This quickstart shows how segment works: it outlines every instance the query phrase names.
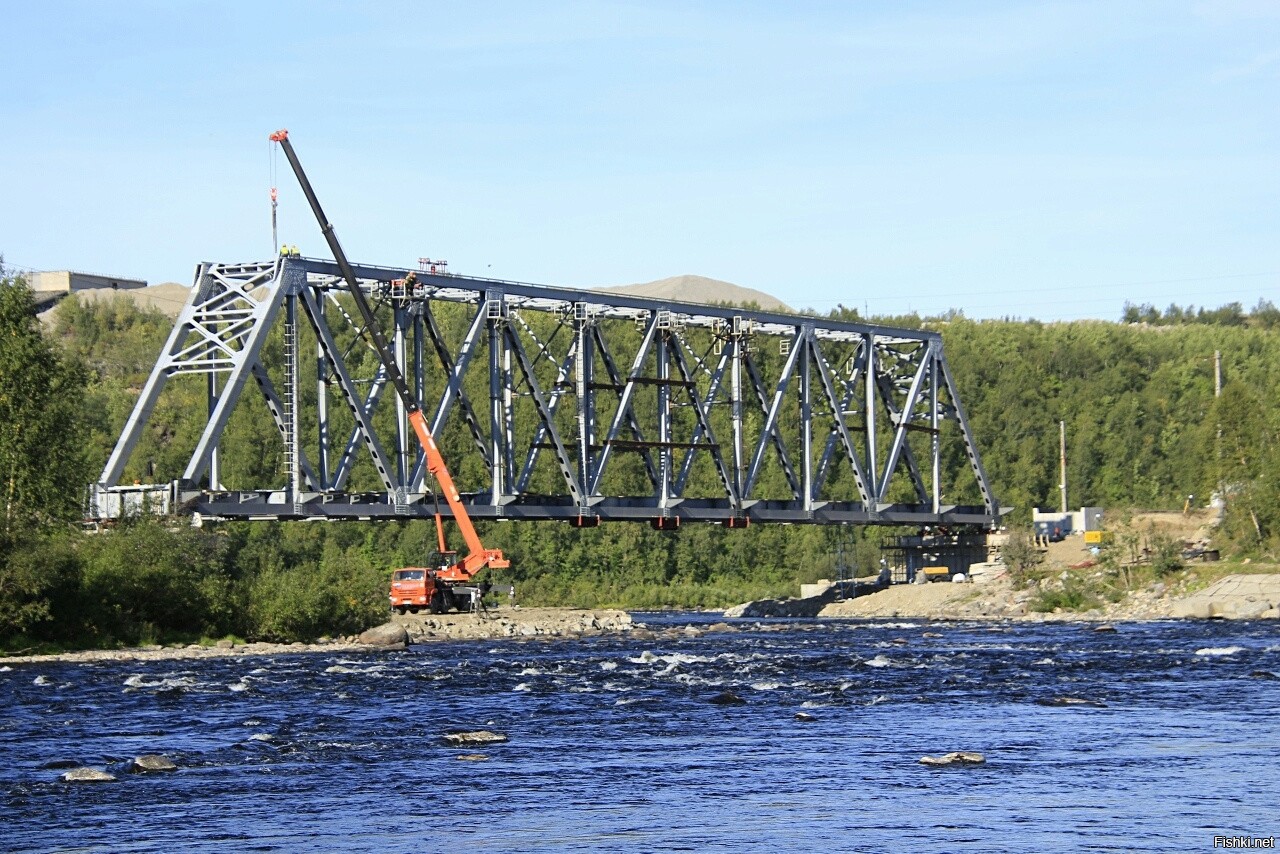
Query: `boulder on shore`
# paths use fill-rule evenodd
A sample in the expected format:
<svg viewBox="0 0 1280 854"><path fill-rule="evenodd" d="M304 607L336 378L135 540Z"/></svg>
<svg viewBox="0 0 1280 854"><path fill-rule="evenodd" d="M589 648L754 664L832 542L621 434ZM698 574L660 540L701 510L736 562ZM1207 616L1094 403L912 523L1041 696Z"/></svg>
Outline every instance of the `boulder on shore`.
<svg viewBox="0 0 1280 854"><path fill-rule="evenodd" d="M1171 616L1178 618L1243 620L1264 619L1275 619L1280 617L1280 574L1239 574L1227 576L1186 598L1173 602L1169 610Z"/></svg>
<svg viewBox="0 0 1280 854"><path fill-rule="evenodd" d="M409 636L405 626L392 622L387 623L367 630L359 635L358 641L362 644L381 647L402 649L408 644Z"/></svg>

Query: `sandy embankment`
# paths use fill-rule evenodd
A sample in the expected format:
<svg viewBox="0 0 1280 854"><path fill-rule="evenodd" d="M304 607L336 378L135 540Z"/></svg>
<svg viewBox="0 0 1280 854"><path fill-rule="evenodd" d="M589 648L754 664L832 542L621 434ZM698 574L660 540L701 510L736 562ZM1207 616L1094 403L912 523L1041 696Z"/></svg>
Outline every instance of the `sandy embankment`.
<svg viewBox="0 0 1280 854"><path fill-rule="evenodd" d="M1036 621L1080 621L1145 620L1187 618L1280 619L1280 574L1242 574L1224 577L1199 592L1184 593L1161 582L1135 591L1122 601L1085 612L1061 611L1042 613L1030 611L1029 604L1035 592L1031 590L1015 590L1006 577L980 584L952 584L898 585L880 592L826 605L818 616L847 618L900 617L939 619L1018 619Z"/></svg>
<svg viewBox="0 0 1280 854"><path fill-rule="evenodd" d="M609 609L582 610L559 608L517 608L502 607L481 614L417 615L394 616L391 623L405 628L410 643L472 639L522 639L579 637L628 632L637 627L625 611ZM258 642L235 644L229 640L219 641L216 646L189 645L172 647L156 646L111 650L87 650L46 655L14 655L0 658L0 665L56 661L88 662L101 661L132 661L198 659L255 655L274 655L314 652L363 652L387 649L385 644L361 643L358 635L312 643L280 643Z"/></svg>

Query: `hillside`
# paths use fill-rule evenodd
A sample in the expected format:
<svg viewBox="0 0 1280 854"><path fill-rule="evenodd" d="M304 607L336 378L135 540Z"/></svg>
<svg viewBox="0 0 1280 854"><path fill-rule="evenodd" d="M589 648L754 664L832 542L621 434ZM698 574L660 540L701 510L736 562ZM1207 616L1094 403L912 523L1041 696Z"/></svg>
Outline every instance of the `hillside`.
<svg viewBox="0 0 1280 854"><path fill-rule="evenodd" d="M755 303L765 310L794 313L794 309L776 298L761 291L702 276L686 274L645 283L607 287L598 289L627 295L649 297L663 300L709 304L725 303L739 305Z"/></svg>
<svg viewBox="0 0 1280 854"><path fill-rule="evenodd" d="M772 296L764 292L697 275L682 275L646 283L606 287L598 289L629 295L648 297L670 301L711 304L722 303L741 305L754 303L766 310L794 313L794 309ZM189 297L190 287L170 282L133 290L88 290L77 292L78 298L88 305L110 300L117 295L129 297L140 309L153 309L175 319ZM41 318L47 324L52 322L54 308L42 312Z"/></svg>
<svg viewBox="0 0 1280 854"><path fill-rule="evenodd" d="M172 282L168 282L143 288L118 290L108 289L93 289L77 291L75 295L79 301L87 305L94 305L111 301L115 296L123 296L131 299L138 308L145 310L156 310L168 317L175 319L186 303L190 294L191 287ZM51 325L54 321L57 304L42 312L40 318L45 325Z"/></svg>

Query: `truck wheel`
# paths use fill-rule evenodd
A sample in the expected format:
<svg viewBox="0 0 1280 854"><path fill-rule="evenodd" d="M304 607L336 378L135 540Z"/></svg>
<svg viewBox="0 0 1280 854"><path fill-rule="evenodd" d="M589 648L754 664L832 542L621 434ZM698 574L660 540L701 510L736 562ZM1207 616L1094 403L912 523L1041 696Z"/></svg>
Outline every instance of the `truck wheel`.
<svg viewBox="0 0 1280 854"><path fill-rule="evenodd" d="M400 615L405 615L407 608L403 605L398 605L393 607L393 612Z"/></svg>
<svg viewBox="0 0 1280 854"><path fill-rule="evenodd" d="M436 590L431 597L429 607L429 612L436 615L445 613L446 609L445 600L442 590Z"/></svg>

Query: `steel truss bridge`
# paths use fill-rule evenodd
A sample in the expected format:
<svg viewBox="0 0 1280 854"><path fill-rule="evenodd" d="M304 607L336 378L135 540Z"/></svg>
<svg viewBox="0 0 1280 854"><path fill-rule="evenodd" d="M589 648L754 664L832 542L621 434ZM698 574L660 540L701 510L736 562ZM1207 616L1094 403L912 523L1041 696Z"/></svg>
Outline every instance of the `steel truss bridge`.
<svg viewBox="0 0 1280 854"><path fill-rule="evenodd" d="M600 290L579 290L415 271L356 265L359 283L388 324L396 356L435 435L474 444L475 460L448 459L472 516L483 519L558 519L585 526L612 520L648 521L660 529L700 520L739 528L753 522L992 526L1002 514L988 482L937 333L738 308L669 302ZM446 508L436 500L403 404L386 390L385 368L375 371L334 262L283 256L267 263L199 265L191 294L89 499L89 516L106 520L143 509L251 519L363 519L428 517ZM180 479L166 484L120 484L166 384L186 374L204 378L208 418ZM263 401L279 435L281 468L276 484L230 489L223 486L224 461L238 452L224 430L241 399ZM974 500L966 506L946 502L943 485ZM264 359L270 333L279 326L272 347L282 358Z"/></svg>

